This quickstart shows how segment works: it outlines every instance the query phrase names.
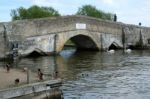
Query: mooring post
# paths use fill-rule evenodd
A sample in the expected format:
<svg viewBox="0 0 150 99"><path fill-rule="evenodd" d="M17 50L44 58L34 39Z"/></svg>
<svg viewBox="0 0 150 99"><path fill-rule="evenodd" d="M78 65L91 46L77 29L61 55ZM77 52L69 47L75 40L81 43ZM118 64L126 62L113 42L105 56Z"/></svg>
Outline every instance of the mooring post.
<svg viewBox="0 0 150 99"><path fill-rule="evenodd" d="M103 40L102 33L100 34L101 46L101 52L103 49Z"/></svg>
<svg viewBox="0 0 150 99"><path fill-rule="evenodd" d="M29 84L29 69L27 67L27 84Z"/></svg>

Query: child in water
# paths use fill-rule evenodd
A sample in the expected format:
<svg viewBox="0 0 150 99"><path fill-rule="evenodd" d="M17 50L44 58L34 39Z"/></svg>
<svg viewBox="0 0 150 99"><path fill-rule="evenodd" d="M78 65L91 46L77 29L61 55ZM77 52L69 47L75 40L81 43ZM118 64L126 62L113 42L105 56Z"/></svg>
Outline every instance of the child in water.
<svg viewBox="0 0 150 99"><path fill-rule="evenodd" d="M38 69L38 74L39 80L43 80L43 72L42 74L41 69Z"/></svg>

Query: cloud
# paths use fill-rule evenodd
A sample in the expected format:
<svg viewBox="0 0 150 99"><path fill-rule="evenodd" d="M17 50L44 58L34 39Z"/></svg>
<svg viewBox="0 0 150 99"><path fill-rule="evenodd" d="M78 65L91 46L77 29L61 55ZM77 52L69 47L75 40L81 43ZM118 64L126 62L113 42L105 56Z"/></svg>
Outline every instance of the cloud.
<svg viewBox="0 0 150 99"><path fill-rule="evenodd" d="M112 5L113 3L114 5L114 0L102 0L103 2L103 3Z"/></svg>
<svg viewBox="0 0 150 99"><path fill-rule="evenodd" d="M59 5L60 3L59 4L58 0L50 1L52 0L32 0L32 3L36 5L45 6L55 5Z"/></svg>

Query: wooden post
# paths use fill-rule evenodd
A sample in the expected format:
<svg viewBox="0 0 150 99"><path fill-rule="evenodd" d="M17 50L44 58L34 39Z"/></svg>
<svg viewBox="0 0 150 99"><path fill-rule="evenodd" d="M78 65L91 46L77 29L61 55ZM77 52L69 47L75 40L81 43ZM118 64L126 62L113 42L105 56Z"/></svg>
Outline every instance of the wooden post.
<svg viewBox="0 0 150 99"><path fill-rule="evenodd" d="M58 35L55 35L54 38L54 54L58 53L57 52L57 43Z"/></svg>
<svg viewBox="0 0 150 99"><path fill-rule="evenodd" d="M141 49L143 49L143 40L142 29L140 27L140 36L139 40Z"/></svg>
<svg viewBox="0 0 150 99"><path fill-rule="evenodd" d="M103 40L102 33L100 34L101 46L101 52L103 49Z"/></svg>
<svg viewBox="0 0 150 99"><path fill-rule="evenodd" d="M27 84L29 84L29 69L27 67Z"/></svg>
<svg viewBox="0 0 150 99"><path fill-rule="evenodd" d="M126 34L125 36L126 29L125 31L126 27L123 27L122 30L122 38L123 48L125 51L126 47Z"/></svg>

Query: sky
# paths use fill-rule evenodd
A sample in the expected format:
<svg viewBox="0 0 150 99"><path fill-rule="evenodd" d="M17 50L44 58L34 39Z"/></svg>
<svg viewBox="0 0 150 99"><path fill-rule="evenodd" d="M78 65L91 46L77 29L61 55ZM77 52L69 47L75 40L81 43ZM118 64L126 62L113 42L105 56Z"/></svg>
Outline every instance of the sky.
<svg viewBox="0 0 150 99"><path fill-rule="evenodd" d="M0 0L0 22L4 22L11 21L11 18L10 13L12 9L16 9L22 6L23 7L28 8L33 5L45 6L49 6L52 7L58 11L62 15L72 15L76 13L79 7L81 7L88 4L95 6L98 9L103 10L103 11L112 13L117 14L117 18L119 22L121 22L129 24L133 24L138 25L140 21L141 22L143 26L147 26L150 27L150 0Z"/></svg>

